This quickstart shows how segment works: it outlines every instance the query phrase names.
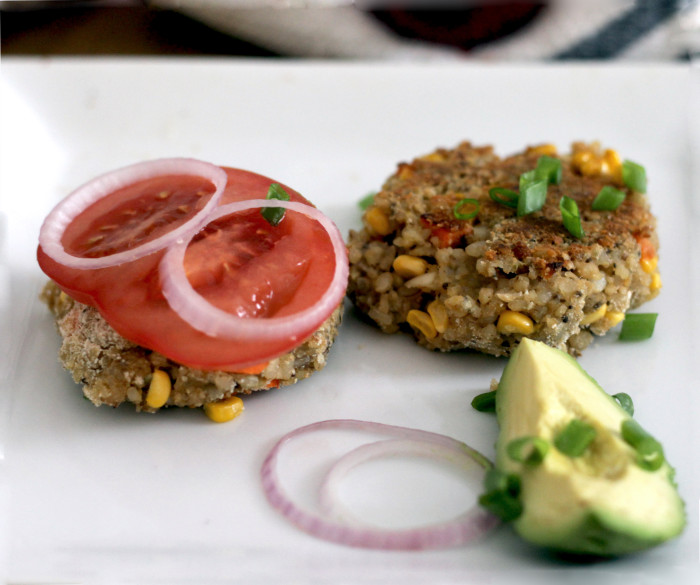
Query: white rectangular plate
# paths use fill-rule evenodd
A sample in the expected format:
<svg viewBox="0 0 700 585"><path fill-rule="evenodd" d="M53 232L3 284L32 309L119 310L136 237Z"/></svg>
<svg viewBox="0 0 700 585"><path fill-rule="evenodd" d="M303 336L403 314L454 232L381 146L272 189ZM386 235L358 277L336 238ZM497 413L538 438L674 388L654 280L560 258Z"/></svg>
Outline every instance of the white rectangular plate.
<svg viewBox="0 0 700 585"><path fill-rule="evenodd" d="M697 192L698 80L690 66L519 66L346 64L211 60L29 60L3 59L1 192L2 230L0 289L3 312L0 423L0 572L10 582L129 583L195 583L228 581L244 583L506 583L571 579L570 583L697 583L700 577L698 551L699 460L697 366L697 271L691 228L698 219ZM462 140L493 144L502 156L534 143L553 142L565 150L573 140L596 140L647 166L652 207L659 220L663 292L644 309L660 313L655 334L650 341L622 344L613 333L586 350L581 363L608 391L632 394L640 421L663 442L687 505L689 525L681 538L644 554L601 563L571 564L525 545L505 526L474 546L435 552L393 553L346 548L315 539L297 530L270 508L260 489L259 468L266 453L282 434L304 424L331 418L355 418L410 426L455 436L491 457L497 432L495 418L472 411L469 401L500 376L505 360L464 353L427 353L403 335L384 336L349 310L326 369L296 386L247 399L245 413L230 424L214 425L199 411L167 411L155 416L92 406L57 363L58 338L48 313L36 298L44 279L34 260L38 229L46 213L67 192L99 173L139 160L168 156L189 156L259 172L297 188L335 220L343 233L359 225L358 199L380 186L398 162ZM421 501L415 513L438 517L457 511L464 494L449 473L405 471ZM372 492L369 473L354 479L354 496L365 509L385 512L392 498ZM316 452L310 446L295 452L317 477ZM388 523L410 513L388 511ZM476 485L465 496L475 498Z"/></svg>

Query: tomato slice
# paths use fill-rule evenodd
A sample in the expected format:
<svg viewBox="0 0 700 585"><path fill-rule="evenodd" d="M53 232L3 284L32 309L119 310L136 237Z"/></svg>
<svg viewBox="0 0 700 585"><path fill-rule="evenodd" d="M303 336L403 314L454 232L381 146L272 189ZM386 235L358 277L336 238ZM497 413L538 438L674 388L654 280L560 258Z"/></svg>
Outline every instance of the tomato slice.
<svg viewBox="0 0 700 585"><path fill-rule="evenodd" d="M271 226L256 208L227 216L210 223L194 237L185 254L185 269L190 282L197 292L215 306L240 317L259 318L292 314L313 305L333 278L335 258L329 235L318 223L300 213L288 212L278 226ZM183 365L208 370L238 371L258 365L293 349L316 330L328 316L305 325L304 329L274 341L242 342L208 336L189 325L171 308L161 292L158 267L163 250L124 264L91 270L68 268L46 255L40 246L37 253L40 266L61 288L78 301L94 306L120 335L137 344L158 352ZM63 244L69 253L91 257L116 252L157 236L169 227L183 221L200 206L199 202L208 191L208 186L192 177L169 176L112 194L81 213L66 229ZM272 180L256 173L224 167L229 180L219 205L236 201L265 198ZM284 187L292 201L311 204L294 190Z"/></svg>
<svg viewBox="0 0 700 585"><path fill-rule="evenodd" d="M150 241L183 224L202 208L215 189L209 180L202 177L184 176L154 177L117 190L109 196L99 200L75 218L67 228L61 240L67 253L80 257L97 258L131 249Z"/></svg>

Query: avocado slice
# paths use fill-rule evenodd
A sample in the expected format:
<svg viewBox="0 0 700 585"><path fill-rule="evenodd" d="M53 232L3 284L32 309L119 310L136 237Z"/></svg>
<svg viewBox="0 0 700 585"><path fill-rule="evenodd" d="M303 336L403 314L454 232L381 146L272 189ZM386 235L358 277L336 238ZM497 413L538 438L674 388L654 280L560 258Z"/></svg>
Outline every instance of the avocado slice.
<svg viewBox="0 0 700 585"><path fill-rule="evenodd" d="M674 471L666 461L660 444L647 433L615 399L609 395L566 353L525 337L512 354L497 387L495 408L500 430L496 446L497 453L495 469L487 476L487 487L480 503L513 523L515 530L527 541L556 550L585 555L614 556L646 549L679 535L685 526L685 508L673 479Z"/></svg>

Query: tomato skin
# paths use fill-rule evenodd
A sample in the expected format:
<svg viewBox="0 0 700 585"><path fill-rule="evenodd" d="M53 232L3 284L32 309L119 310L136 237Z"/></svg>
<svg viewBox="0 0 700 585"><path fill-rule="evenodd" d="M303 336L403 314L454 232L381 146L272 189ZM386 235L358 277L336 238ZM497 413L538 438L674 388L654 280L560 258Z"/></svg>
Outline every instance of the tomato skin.
<svg viewBox="0 0 700 585"><path fill-rule="evenodd" d="M262 175L241 169L222 166L227 175L229 180L224 191L222 198L219 204L222 205L233 202L254 199L265 199L271 184L276 182L269 178ZM280 184L290 196L290 200L312 205L308 200L295 190L285 185Z"/></svg>
<svg viewBox="0 0 700 585"><path fill-rule="evenodd" d="M93 270L70 269L52 260L38 247L37 258L42 270L57 283L59 287L77 301L95 307L105 319L120 335L137 344L158 352L180 364L204 370L236 371L258 365L295 348L313 333L323 322L312 323L294 336L269 342L243 342L211 337L194 329L172 310L160 291L159 264L165 250L160 250L142 258L121 265ZM216 305L216 295L222 297L243 295L234 287L247 273L263 289L271 287L272 295L281 295L285 302L280 306L269 305L268 311L277 316L295 312L311 304L333 275L335 264L330 237L313 221L300 214L288 213L278 227L270 229L263 219L259 228L269 230L268 239L280 248L267 254L257 253L255 237L249 235L255 253L250 261L244 262L238 272L211 287L212 301ZM272 182L269 178L243 170L224 167L229 179L220 204L252 199L264 199ZM191 260L189 247L186 263L190 261L196 266L208 258L215 245L208 246L205 235ZM303 274L298 278L289 280L290 263L304 263ZM310 203L294 190L284 187L292 201ZM199 293L209 298L205 285ZM255 268L262 261L264 270Z"/></svg>

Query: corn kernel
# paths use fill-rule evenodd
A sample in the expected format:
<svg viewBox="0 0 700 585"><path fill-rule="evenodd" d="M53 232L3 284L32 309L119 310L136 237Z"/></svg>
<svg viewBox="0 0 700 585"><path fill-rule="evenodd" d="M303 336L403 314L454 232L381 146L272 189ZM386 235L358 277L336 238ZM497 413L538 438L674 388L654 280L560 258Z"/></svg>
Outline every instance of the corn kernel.
<svg viewBox="0 0 700 585"><path fill-rule="evenodd" d="M649 274L653 274L656 270L658 265L658 256L652 256L650 257L642 257L640 261L640 265L643 271Z"/></svg>
<svg viewBox="0 0 700 585"><path fill-rule="evenodd" d="M574 153L571 160L572 165L574 169L581 170L582 166L592 158L592 152L585 150L581 150Z"/></svg>
<svg viewBox="0 0 700 585"><path fill-rule="evenodd" d="M172 386L170 378L168 374L162 370L154 370L146 395L146 404L150 407L155 409L160 408L166 404L170 396Z"/></svg>
<svg viewBox="0 0 700 585"><path fill-rule="evenodd" d="M388 235L391 231L391 226L388 218L384 212L378 207L370 207L365 214L365 220L371 229L376 233L383 236Z"/></svg>
<svg viewBox="0 0 700 585"><path fill-rule="evenodd" d="M605 317L606 323L610 329L611 328L623 321L625 317L625 313L620 311L607 311Z"/></svg>
<svg viewBox="0 0 700 585"><path fill-rule="evenodd" d="M444 304L440 301L436 299L429 304L426 309L432 320L435 328L438 333L444 333L447 328L448 322L448 315Z"/></svg>
<svg viewBox="0 0 700 585"><path fill-rule="evenodd" d="M204 411L208 418L214 422L221 423L230 421L240 415L244 409L243 401L237 396L231 396L231 397L215 402L204 404Z"/></svg>
<svg viewBox="0 0 700 585"><path fill-rule="evenodd" d="M585 176L596 176L600 175L603 171L603 165L602 160L596 157L591 157L582 164L580 168L580 172Z"/></svg>
<svg viewBox="0 0 700 585"><path fill-rule="evenodd" d="M407 321L411 327L420 331L428 339L432 339L437 336L437 330L430 315L428 313L418 310L410 310L407 315Z"/></svg>
<svg viewBox="0 0 700 585"><path fill-rule="evenodd" d="M586 326L591 324L605 317L607 310L607 304L602 304L599 308L583 316L580 323L581 326Z"/></svg>
<svg viewBox="0 0 700 585"><path fill-rule="evenodd" d="M652 276L652 280L650 284L650 289L652 292L656 292L662 288L662 280L659 272L655 272Z"/></svg>
<svg viewBox="0 0 700 585"><path fill-rule="evenodd" d="M398 255L392 264L394 271L404 278L412 278L423 274L427 271L428 263L423 258L407 255Z"/></svg>
<svg viewBox="0 0 700 585"><path fill-rule="evenodd" d="M507 310L500 314L496 327L499 333L506 334L515 334L530 335L534 330L534 323L527 315L514 311Z"/></svg>
<svg viewBox="0 0 700 585"><path fill-rule="evenodd" d="M555 156L557 153L557 147L553 144L548 143L529 147L527 149L527 153L548 156Z"/></svg>
<svg viewBox="0 0 700 585"><path fill-rule="evenodd" d="M603 154L603 158L608 164L617 166L622 164L622 160L619 154L616 150L612 149L606 149Z"/></svg>
<svg viewBox="0 0 700 585"><path fill-rule="evenodd" d="M433 162L443 162L445 161L445 157L439 152L434 152L420 157L420 160L424 161Z"/></svg>
<svg viewBox="0 0 700 585"><path fill-rule="evenodd" d="M413 174L413 168L407 164L403 164L399 166L399 170L397 174L398 178L404 180L411 178Z"/></svg>
<svg viewBox="0 0 700 585"><path fill-rule="evenodd" d="M603 155L603 161L606 173L616 178L618 174L621 176L622 161L620 156L617 151L610 149L606 149Z"/></svg>

